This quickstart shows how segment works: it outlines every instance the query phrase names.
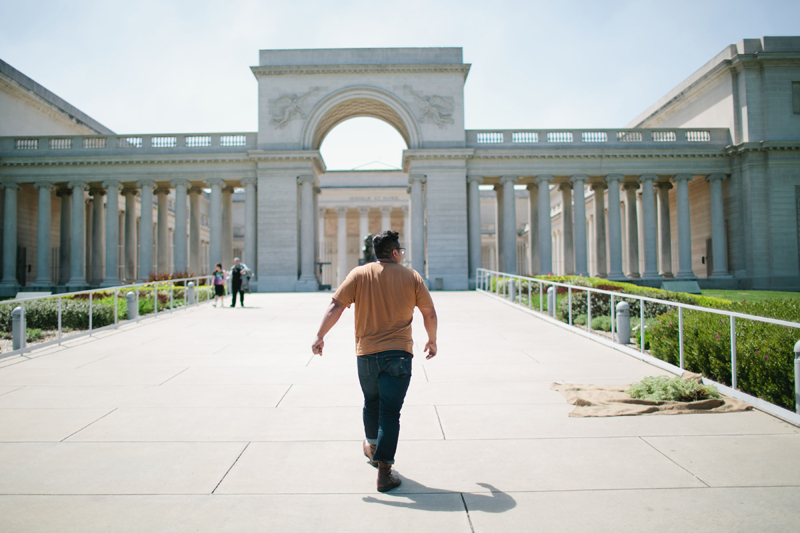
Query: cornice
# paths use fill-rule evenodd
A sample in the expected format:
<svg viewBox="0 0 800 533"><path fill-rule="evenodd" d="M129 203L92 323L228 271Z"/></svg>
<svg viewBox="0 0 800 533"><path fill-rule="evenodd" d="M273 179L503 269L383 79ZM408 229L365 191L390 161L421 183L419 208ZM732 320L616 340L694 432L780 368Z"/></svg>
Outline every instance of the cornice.
<svg viewBox="0 0 800 533"><path fill-rule="evenodd" d="M733 146L728 147L726 151L728 155L736 155L751 152L780 151L795 151L800 150L800 141L762 141L758 142L748 142Z"/></svg>
<svg viewBox="0 0 800 533"><path fill-rule="evenodd" d="M330 65L308 66L255 66L250 68L257 78L269 76L290 75L357 74L436 73L459 73L466 77L470 69L471 64L421 64L389 65L374 64L370 65Z"/></svg>
<svg viewBox="0 0 800 533"><path fill-rule="evenodd" d="M167 156L153 157L142 156L135 158L115 156L52 157L0 158L0 167L32 167L41 166L45 167L60 166L74 167L91 166L128 166L153 165L202 164L219 164L248 163L252 162L248 156L241 154L234 155L217 155L177 156L171 157Z"/></svg>

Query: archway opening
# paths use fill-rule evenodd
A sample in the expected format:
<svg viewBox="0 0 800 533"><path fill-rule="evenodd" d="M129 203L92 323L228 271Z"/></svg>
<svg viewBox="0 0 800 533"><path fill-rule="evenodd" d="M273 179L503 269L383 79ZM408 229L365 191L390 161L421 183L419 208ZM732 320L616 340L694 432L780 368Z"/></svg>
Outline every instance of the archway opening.
<svg viewBox="0 0 800 533"><path fill-rule="evenodd" d="M382 120L369 117L358 117L345 120L329 128L319 148L328 170L400 170L402 165L402 151L408 147L407 141L395 125Z"/></svg>

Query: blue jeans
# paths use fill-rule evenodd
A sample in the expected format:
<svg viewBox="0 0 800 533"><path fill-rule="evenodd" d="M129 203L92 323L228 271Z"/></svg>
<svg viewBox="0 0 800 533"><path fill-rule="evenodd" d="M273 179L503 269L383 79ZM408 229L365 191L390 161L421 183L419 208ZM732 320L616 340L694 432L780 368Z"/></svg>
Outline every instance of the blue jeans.
<svg viewBox="0 0 800 533"><path fill-rule="evenodd" d="M412 362L412 354L404 351L394 350L373 354L357 356L359 379L364 397L363 420L367 442L376 445L373 461L393 464L399 435L399 423L400 413L411 378Z"/></svg>

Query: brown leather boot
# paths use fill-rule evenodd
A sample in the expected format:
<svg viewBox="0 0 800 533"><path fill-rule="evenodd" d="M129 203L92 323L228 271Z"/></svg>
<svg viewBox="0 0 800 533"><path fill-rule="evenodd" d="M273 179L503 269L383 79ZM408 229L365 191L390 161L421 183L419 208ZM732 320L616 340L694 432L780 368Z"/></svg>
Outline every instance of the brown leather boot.
<svg viewBox="0 0 800 533"><path fill-rule="evenodd" d="M392 465L388 463L380 462L378 467L377 490L380 492L386 492L400 485L401 484L401 480L397 474L392 471Z"/></svg>
<svg viewBox="0 0 800 533"><path fill-rule="evenodd" d="M363 448L364 454L368 459L370 465L374 467L378 467L378 463L373 460L374 453L376 449L376 445L369 444L365 439L363 443Z"/></svg>

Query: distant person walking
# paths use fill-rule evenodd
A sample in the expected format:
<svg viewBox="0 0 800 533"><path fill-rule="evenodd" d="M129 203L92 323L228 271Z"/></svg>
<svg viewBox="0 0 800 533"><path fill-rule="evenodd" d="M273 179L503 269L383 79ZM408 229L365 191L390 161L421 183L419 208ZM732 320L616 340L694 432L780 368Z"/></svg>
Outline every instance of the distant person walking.
<svg viewBox="0 0 800 533"><path fill-rule="evenodd" d="M410 381L412 370L413 346L411 325L415 306L420 309L428 336L424 350L429 360L437 354L437 318L433 302L424 281L418 273L401 265L404 249L399 246L399 233L385 230L374 237L373 242L377 261L353 269L336 291L327 309L312 347L312 353L322 355L325 335L337 323L345 308L354 303L357 365L360 383L364 397L363 420L366 438L363 444L363 450L371 465L378 467L377 490L384 493L400 485L401 479L392 470L398 441L400 412Z"/></svg>
<svg viewBox="0 0 800 533"><path fill-rule="evenodd" d="M217 302L219 302L220 306L224 305L223 298L224 297L225 285L227 278L227 273L222 268L222 264L217 262L213 274L214 296L215 294L214 302L214 306L217 307Z"/></svg>
<svg viewBox="0 0 800 533"><path fill-rule="evenodd" d="M241 307L244 307L244 301L243 278L249 270L246 265L240 262L237 256L234 260L234 264L231 268L230 272L232 281L232 300L231 307L235 307L236 303L237 293L240 297Z"/></svg>

